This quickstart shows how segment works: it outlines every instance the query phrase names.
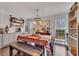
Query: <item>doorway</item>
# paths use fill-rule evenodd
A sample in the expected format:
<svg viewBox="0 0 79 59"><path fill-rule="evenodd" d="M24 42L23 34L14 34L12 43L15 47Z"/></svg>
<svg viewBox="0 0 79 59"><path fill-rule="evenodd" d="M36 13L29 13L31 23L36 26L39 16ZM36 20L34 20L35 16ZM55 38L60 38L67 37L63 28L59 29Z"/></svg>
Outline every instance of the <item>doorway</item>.
<svg viewBox="0 0 79 59"><path fill-rule="evenodd" d="M48 34L49 32L50 27L49 29L50 26L49 25L49 20L43 20L39 19L41 20L33 20L31 23L31 30L33 34L37 33Z"/></svg>

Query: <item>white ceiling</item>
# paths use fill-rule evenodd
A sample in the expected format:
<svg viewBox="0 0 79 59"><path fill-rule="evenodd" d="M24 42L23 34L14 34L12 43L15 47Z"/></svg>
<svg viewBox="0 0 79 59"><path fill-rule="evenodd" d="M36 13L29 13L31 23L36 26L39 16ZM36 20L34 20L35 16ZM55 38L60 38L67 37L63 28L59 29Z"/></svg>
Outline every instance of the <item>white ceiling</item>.
<svg viewBox="0 0 79 59"><path fill-rule="evenodd" d="M53 15L65 12L68 12L70 7L72 4L71 2L13 2L15 3L11 2L0 2L0 10L3 10L3 12L6 11L7 13L21 17L28 18L32 17L32 18L36 16L36 12L35 9L39 9L39 12L38 13L40 17L44 17Z"/></svg>

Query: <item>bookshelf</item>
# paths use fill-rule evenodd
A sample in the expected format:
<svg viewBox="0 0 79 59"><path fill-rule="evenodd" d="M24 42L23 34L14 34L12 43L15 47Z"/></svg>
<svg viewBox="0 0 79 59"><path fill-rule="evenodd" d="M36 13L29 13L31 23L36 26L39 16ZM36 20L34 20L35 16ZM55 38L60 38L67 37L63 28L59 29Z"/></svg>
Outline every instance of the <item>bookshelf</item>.
<svg viewBox="0 0 79 59"><path fill-rule="evenodd" d="M77 22L78 24L77 15L78 7L78 3L76 2L71 6L69 14L69 29L68 42L69 44L68 45L70 53L74 56L75 56L79 55L77 54L78 50L78 45L77 47L78 43L78 35L77 32L78 28L77 24L78 26Z"/></svg>

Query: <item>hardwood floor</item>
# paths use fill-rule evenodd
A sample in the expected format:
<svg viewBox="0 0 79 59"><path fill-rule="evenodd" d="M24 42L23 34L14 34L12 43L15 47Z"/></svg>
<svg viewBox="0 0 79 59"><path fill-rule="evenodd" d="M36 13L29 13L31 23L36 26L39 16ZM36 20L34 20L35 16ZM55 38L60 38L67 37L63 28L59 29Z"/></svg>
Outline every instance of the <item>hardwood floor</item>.
<svg viewBox="0 0 79 59"><path fill-rule="evenodd" d="M57 56L66 56L67 55L67 51L65 47L66 46L56 45L55 46L54 51L54 55Z"/></svg>
<svg viewBox="0 0 79 59"><path fill-rule="evenodd" d="M53 46L55 47L54 50L54 56L66 56L67 51L66 50L65 46L57 45ZM0 50L2 56L9 56L9 47L6 47ZM16 50L13 51L14 53L15 56L17 52Z"/></svg>
<svg viewBox="0 0 79 59"><path fill-rule="evenodd" d="M9 56L9 48L7 47L3 48L1 50L1 56Z"/></svg>
<svg viewBox="0 0 79 59"><path fill-rule="evenodd" d="M6 48L1 49L1 56L9 56L9 47L4 47ZM20 56L18 55L16 50L14 50L13 53L14 56ZM21 56L25 56L22 54L21 52ZM28 53L27 56L29 56Z"/></svg>

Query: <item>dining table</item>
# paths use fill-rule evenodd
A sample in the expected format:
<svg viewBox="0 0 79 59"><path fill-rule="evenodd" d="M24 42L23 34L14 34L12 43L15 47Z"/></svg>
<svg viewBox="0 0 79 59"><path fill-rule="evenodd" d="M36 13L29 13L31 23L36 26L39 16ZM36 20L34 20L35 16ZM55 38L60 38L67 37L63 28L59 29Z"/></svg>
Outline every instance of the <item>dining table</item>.
<svg viewBox="0 0 79 59"><path fill-rule="evenodd" d="M29 42L40 45L44 47L44 56L47 56L47 48L49 48L49 45L52 39L52 36L50 35L30 35L26 34L28 35L24 34L26 35L18 35L17 38L18 41L22 41Z"/></svg>

